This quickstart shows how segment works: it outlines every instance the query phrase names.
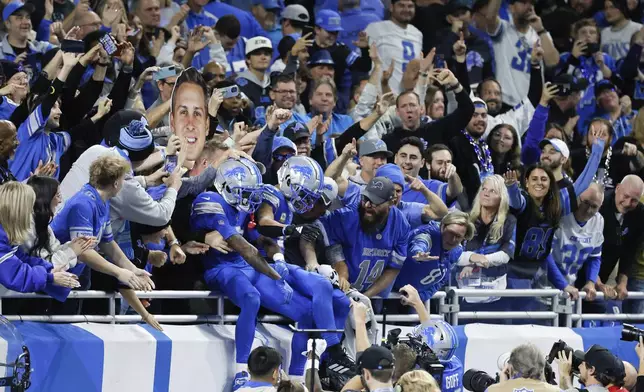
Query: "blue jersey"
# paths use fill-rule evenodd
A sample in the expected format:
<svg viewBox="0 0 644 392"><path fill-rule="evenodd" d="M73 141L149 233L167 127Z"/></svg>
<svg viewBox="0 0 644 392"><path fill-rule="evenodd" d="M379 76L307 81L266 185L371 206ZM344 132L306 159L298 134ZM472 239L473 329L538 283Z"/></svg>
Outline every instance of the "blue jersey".
<svg viewBox="0 0 644 392"><path fill-rule="evenodd" d="M461 392L462 388L461 381L463 377L463 366L461 362L457 356L453 356L447 361L441 361L441 363L444 367L444 371L441 386L441 392Z"/></svg>
<svg viewBox="0 0 644 392"><path fill-rule="evenodd" d="M434 193L441 198L443 202L447 205L448 203L447 196L447 192L448 184L440 181L429 179L431 180L423 180L422 181L428 189ZM403 189L402 200L406 202L416 202L420 203L427 204L427 201L425 197L422 193L417 191L411 190L407 183Z"/></svg>
<svg viewBox="0 0 644 392"><path fill-rule="evenodd" d="M251 13L220 1L212 1L204 6L204 10L214 15L215 17L220 18L226 15L232 14L239 20L241 29L240 32L241 37L249 39L258 36L262 36L266 37L267 35L265 31Z"/></svg>
<svg viewBox="0 0 644 392"><path fill-rule="evenodd" d="M362 292L368 289L381 275L385 269L401 269L407 256L407 246L408 238L411 228L402 214L397 208L390 208L388 218L384 228L376 232L366 233L361 226L358 208L346 207L320 218L328 246L337 251L343 252L329 261L334 262L344 260L347 265L349 273L349 281L353 287Z"/></svg>
<svg viewBox="0 0 644 392"><path fill-rule="evenodd" d="M36 168L40 161L44 164L52 159L60 167L60 158L67 150L71 144L71 136L66 132L46 132L44 128L48 118L43 116L42 111L42 107L40 104L17 129L17 136L20 144L16 150L15 158L9 162L10 169L16 178L20 181L26 180ZM53 177L58 179L59 171L59 167Z"/></svg>
<svg viewBox="0 0 644 392"><path fill-rule="evenodd" d="M272 185L266 185L263 197L263 204L270 206L273 214L274 220L282 224L287 225L291 224L293 218L293 214L289 207L287 202L282 192ZM247 224L250 219L250 215L249 214L243 224L244 235L250 242L256 242L260 235L256 228ZM284 248L283 237L278 237L277 242L278 246L283 250ZM257 244L255 245L263 256L267 256L263 248L262 248Z"/></svg>
<svg viewBox="0 0 644 392"><path fill-rule="evenodd" d="M89 184L85 184L80 191L73 195L65 204L63 208L54 218L51 224L52 229L56 237L61 243L65 243L79 236L92 236L96 237L98 241L105 243L110 242L114 240L109 216L110 208L110 203L102 200L97 190Z"/></svg>
<svg viewBox="0 0 644 392"><path fill-rule="evenodd" d="M188 31L194 30L198 26L204 26L213 27L217 22L218 18L211 13L207 11L202 9L198 14L191 10L188 14L184 22L186 26Z"/></svg>
<svg viewBox="0 0 644 392"><path fill-rule="evenodd" d="M461 245L449 251L442 250L442 239L439 222L432 222L413 231L410 236L408 255L409 255L403 267L394 284L394 289L399 289L407 284L411 285L417 289L423 302L429 299L442 287L451 270L458 260L463 251ZM437 256L441 259L421 262L414 260L412 256L420 252L428 252L433 256Z"/></svg>
<svg viewBox="0 0 644 392"><path fill-rule="evenodd" d="M215 192L203 192L193 201L191 216L191 224L193 230L201 230L209 232L216 230L227 240L237 234L241 235L243 232L241 225L246 216L228 204L221 195ZM235 252L230 252L226 254L221 253L211 247L208 252L201 256L205 269L211 269L223 263L246 265L245 261L239 253Z"/></svg>

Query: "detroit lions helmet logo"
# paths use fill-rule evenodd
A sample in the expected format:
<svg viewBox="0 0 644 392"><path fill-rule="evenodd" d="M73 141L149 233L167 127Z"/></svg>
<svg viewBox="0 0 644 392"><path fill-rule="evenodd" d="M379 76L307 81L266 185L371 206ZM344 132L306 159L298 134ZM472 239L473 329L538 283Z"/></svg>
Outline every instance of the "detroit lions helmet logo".
<svg viewBox="0 0 644 392"><path fill-rule="evenodd" d="M237 179L241 182L246 179L246 173L243 167L239 166L238 166L231 169L224 173L224 176L228 178L233 177Z"/></svg>

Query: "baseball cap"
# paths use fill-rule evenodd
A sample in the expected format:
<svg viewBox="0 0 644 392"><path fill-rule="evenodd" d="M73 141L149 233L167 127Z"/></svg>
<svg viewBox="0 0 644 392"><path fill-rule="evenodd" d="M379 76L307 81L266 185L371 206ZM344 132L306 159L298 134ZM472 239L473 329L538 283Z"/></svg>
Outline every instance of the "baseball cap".
<svg viewBox="0 0 644 392"><path fill-rule="evenodd" d="M602 93L606 91L611 90L617 91L616 87L614 84L607 80L603 80L597 83L596 83L594 88L595 98L599 97Z"/></svg>
<svg viewBox="0 0 644 392"><path fill-rule="evenodd" d="M5 6L2 13L4 21L8 20L11 15L20 10L24 9L30 14L34 13L35 8L33 4L29 3L23 3L19 1L13 1Z"/></svg>
<svg viewBox="0 0 644 392"><path fill-rule="evenodd" d="M558 85L562 85L564 88L568 89L572 92L584 91L588 86L588 81L583 78L577 78L572 75L568 74L561 74L553 78L553 83Z"/></svg>
<svg viewBox="0 0 644 392"><path fill-rule="evenodd" d="M375 176L380 177L385 177L391 179L392 182L399 185L404 188L405 184L405 178L403 173L399 166L389 163L382 166L375 171Z"/></svg>
<svg viewBox="0 0 644 392"><path fill-rule="evenodd" d="M22 67L18 64L17 64L12 61L4 60L0 60L0 68L4 76L6 81L8 81L11 77L17 73L22 71Z"/></svg>
<svg viewBox="0 0 644 392"><path fill-rule="evenodd" d="M269 10L281 9L282 8L277 0L253 0L253 5L262 5L264 9Z"/></svg>
<svg viewBox="0 0 644 392"><path fill-rule="evenodd" d="M281 14L281 18L300 22L307 23L311 20L307 9L303 6L299 4L292 4L283 9Z"/></svg>
<svg viewBox="0 0 644 392"><path fill-rule="evenodd" d="M359 147L359 157L371 155L377 153L385 153L388 158L393 157L393 152L389 151L385 142L379 139L377 140L366 140L361 143Z"/></svg>
<svg viewBox="0 0 644 392"><path fill-rule="evenodd" d="M329 177L324 177L324 183L322 189L322 193L321 198L327 208L337 197L338 191L338 187L336 181Z"/></svg>
<svg viewBox="0 0 644 392"><path fill-rule="evenodd" d="M310 133L307 126L304 123L297 121L291 123L285 128L283 132L283 136L289 139L294 142L300 139L310 137Z"/></svg>
<svg viewBox="0 0 644 392"><path fill-rule="evenodd" d="M450 0L447 5L447 10L448 14L453 14L462 9L471 11L473 2L472 0Z"/></svg>
<svg viewBox="0 0 644 392"><path fill-rule="evenodd" d="M356 365L360 369L376 370L393 369L394 365L394 357L390 350L385 347L379 346L371 346L365 350L359 358Z"/></svg>
<svg viewBox="0 0 644 392"><path fill-rule="evenodd" d="M279 149L283 147L286 147L292 149L294 153L298 150L295 144L289 138L281 136L278 136L274 138L272 146L272 153L274 153Z"/></svg>
<svg viewBox="0 0 644 392"><path fill-rule="evenodd" d="M378 205L393 199L395 195L395 192L393 183L389 178L378 176L372 179L361 192L361 195L365 196L374 204Z"/></svg>
<svg viewBox="0 0 644 392"><path fill-rule="evenodd" d="M108 146L113 147L117 147L127 152L129 159L134 162L143 161L154 152L153 136L148 128L148 124L146 118L139 112L132 110L120 110L107 120L104 126L105 141Z"/></svg>
<svg viewBox="0 0 644 392"><path fill-rule="evenodd" d="M570 154L569 148L565 142L559 139L555 138L550 138L552 139L545 139L540 142L539 145L540 148L543 149L543 147L549 144L553 146L554 147L556 151L560 152L565 158L569 158Z"/></svg>
<svg viewBox="0 0 644 392"><path fill-rule="evenodd" d="M318 65L329 65L334 66L335 64L333 60L329 51L324 49L322 49L313 53L309 60L307 64L310 68Z"/></svg>
<svg viewBox="0 0 644 392"><path fill-rule="evenodd" d="M610 376L623 377L625 374L623 363L607 349L599 345L595 344L589 348L589 350L584 355L582 360L590 366L595 367L596 373L603 374Z"/></svg>
<svg viewBox="0 0 644 392"><path fill-rule="evenodd" d="M478 97L474 97L473 99L472 97L472 102L475 108L480 107L481 107L485 108L486 112L488 110L487 105L484 100Z"/></svg>
<svg viewBox="0 0 644 392"><path fill-rule="evenodd" d="M324 9L317 12L315 21L315 25L329 32L338 32L344 30L341 26L341 16L336 12L328 9Z"/></svg>
<svg viewBox="0 0 644 392"><path fill-rule="evenodd" d="M272 50L272 44L269 39L262 36L258 36L250 39L246 41L245 55L249 55L254 51L260 49L264 49L264 48Z"/></svg>

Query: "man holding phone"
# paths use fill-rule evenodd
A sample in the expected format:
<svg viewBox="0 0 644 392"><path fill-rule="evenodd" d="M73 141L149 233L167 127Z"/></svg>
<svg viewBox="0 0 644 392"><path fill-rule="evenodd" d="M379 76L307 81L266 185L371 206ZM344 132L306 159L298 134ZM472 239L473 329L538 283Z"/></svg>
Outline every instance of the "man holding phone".
<svg viewBox="0 0 644 392"><path fill-rule="evenodd" d="M161 68L154 74L153 78L156 82L159 92L159 96L155 102L148 108L146 115L150 128L156 128L170 125L170 106L172 94L177 77L177 76L184 68L180 65L172 65L162 64Z"/></svg>

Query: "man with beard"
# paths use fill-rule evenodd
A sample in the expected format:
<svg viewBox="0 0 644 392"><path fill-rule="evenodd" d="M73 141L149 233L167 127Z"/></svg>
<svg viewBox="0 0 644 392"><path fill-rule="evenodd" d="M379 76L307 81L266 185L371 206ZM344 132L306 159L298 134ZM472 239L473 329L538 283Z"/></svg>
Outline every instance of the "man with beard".
<svg viewBox="0 0 644 392"><path fill-rule="evenodd" d="M479 98L473 98L473 103L475 111L466 127L450 139L448 145L451 151L459 151L459 154L454 156L454 165L460 178L463 183L470 206L474 199L483 178L494 173L494 169L490 150L483 136L487 126L487 105Z"/></svg>
<svg viewBox="0 0 644 392"><path fill-rule="evenodd" d="M531 53L535 44L539 40L546 66L553 67L559 63L559 54L553 43L549 33L544 28L540 17L536 14L531 0L511 0L509 5L512 22L502 21L498 15L502 0L491 0L486 9L486 30L492 36L494 53L497 58L506 60L497 62L496 74L504 91L503 102L513 107L519 104L528 92L531 69ZM536 98L538 102L540 94Z"/></svg>
<svg viewBox="0 0 644 392"><path fill-rule="evenodd" d="M621 383L625 376L625 371L623 363L607 349L601 346L595 344L584 354L583 359L579 367L579 380L586 388L589 392L608 392L607 387L612 384L617 385ZM568 356L563 352L558 353L559 371L560 378L559 385L560 388L567 391L576 390L572 386L572 352Z"/></svg>
<svg viewBox="0 0 644 392"><path fill-rule="evenodd" d="M408 238L411 228L400 210L393 207L395 192L392 181L384 177L374 177L361 192L362 198L359 206L350 206L335 211L320 218L324 235L328 240L327 256L343 283L347 282L354 288L368 297L377 296L392 285L406 258Z"/></svg>
<svg viewBox="0 0 644 392"><path fill-rule="evenodd" d="M415 14L415 5L413 0L392 0L390 8L391 16L391 20L372 23L367 27L366 32L369 40L369 44L375 44L377 48L379 57L383 64L389 65L394 62L394 71L389 81L389 85L392 91L396 94L401 94L401 87L402 77L408 63L412 60L421 57L422 53L423 39L423 35L417 28L410 24Z"/></svg>
<svg viewBox="0 0 644 392"><path fill-rule="evenodd" d="M402 122L402 127L395 128L393 132L385 135L382 139L394 154L400 149L400 142L404 137L415 136L420 138L429 145L437 143L443 143L451 137L456 130L464 128L470 120L474 111L474 107L468 93L461 85L452 72L447 69L434 69L430 77L436 81L448 91L454 91L458 105L456 110L443 118L421 125L420 116L421 103L417 94L412 91L403 92L396 98L396 111Z"/></svg>
<svg viewBox="0 0 644 392"><path fill-rule="evenodd" d="M443 161L447 163L444 168L438 168L437 170L443 169L443 175L438 177L431 176L428 181L419 177L419 173L421 169L425 164L425 160L423 157L424 145L422 141L416 137L407 137L401 141L401 147L395 156L394 163L400 167L405 175L409 176L414 179L419 178L422 183L430 190L441 198L444 203L448 205L462 192L463 188L455 168L451 163L451 152L443 145L438 145L445 147L449 156L449 163L445 159L438 165L441 166ZM419 202L424 203L426 200L424 195L410 188L410 186L406 185L402 195L402 200L409 202ZM440 150L435 152L439 154Z"/></svg>
<svg viewBox="0 0 644 392"><path fill-rule="evenodd" d="M570 156L570 151L565 142L559 139L553 139L545 139L539 143L542 152L541 153L540 160L541 164L550 169L553 173L559 189L565 188L567 186L573 185L571 179L563 172L562 167L568 160Z"/></svg>

